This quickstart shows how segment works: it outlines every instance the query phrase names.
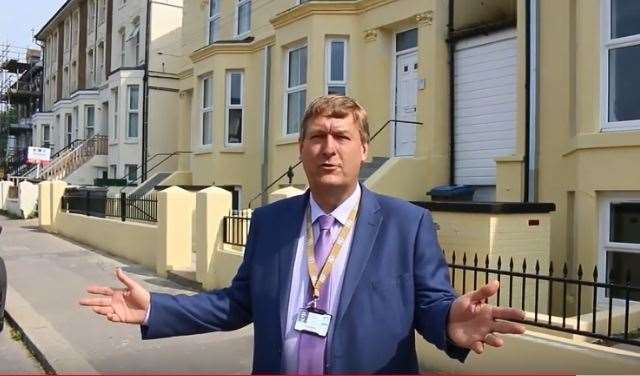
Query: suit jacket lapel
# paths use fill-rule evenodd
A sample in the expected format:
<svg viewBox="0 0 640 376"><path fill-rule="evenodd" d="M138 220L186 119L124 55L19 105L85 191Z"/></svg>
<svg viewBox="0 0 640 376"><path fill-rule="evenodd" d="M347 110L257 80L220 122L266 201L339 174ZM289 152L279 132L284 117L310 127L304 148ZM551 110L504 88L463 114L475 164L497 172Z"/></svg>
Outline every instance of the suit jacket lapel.
<svg viewBox="0 0 640 376"><path fill-rule="evenodd" d="M381 208L374 194L363 186L359 211L354 230L353 238L345 271L338 308L336 325L340 322L348 307L355 290L361 278L370 255L382 220L382 215L377 211Z"/></svg>
<svg viewBox="0 0 640 376"><path fill-rule="evenodd" d="M293 269L298 241L299 236L303 222L305 211L308 205L309 195L308 189L305 194L297 197L292 204L291 211L280 218L273 219L281 222L280 226L286 230L278 234L284 238L277 243L283 246L279 249L278 276L279 284L278 288L279 294L279 299L281 334L283 338L285 333L290 289Z"/></svg>

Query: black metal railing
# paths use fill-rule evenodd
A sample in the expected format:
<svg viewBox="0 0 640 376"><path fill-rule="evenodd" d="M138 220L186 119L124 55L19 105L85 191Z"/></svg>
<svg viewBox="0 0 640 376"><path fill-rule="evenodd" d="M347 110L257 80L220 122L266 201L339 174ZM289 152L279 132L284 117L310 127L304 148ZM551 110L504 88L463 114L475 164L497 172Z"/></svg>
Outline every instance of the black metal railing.
<svg viewBox="0 0 640 376"><path fill-rule="evenodd" d="M135 198L127 197L126 193L121 193L119 197L106 197L106 191L84 190L67 190L62 199L62 210L71 213L103 218L107 217L118 218L123 222L129 220L149 222L157 222L157 205L158 201L155 193L139 198Z"/></svg>
<svg viewBox="0 0 640 376"><path fill-rule="evenodd" d="M637 328L630 328L630 306L640 299L640 286L631 286L631 273L628 268L624 276L615 276L613 271L609 271L607 282L598 282L598 278L603 277L595 266L589 279L584 273L580 264L574 277L570 276L569 268L565 262L560 275L554 275L554 267L551 261L548 265L548 274L541 274L540 262L536 261L532 271L527 272L527 261L523 259L520 272L515 271L516 266L512 257L507 265L503 265L502 258L498 257L494 268L490 267L489 256L485 256L482 262L476 253L471 261L464 252L461 265L454 251L449 264L452 285L461 293L477 289L481 283L487 283L491 278L500 281L500 287L496 296L492 298L490 303L499 306L515 307L531 313L521 323L558 331L589 337L606 342L614 342L640 346L640 333ZM622 317L614 316L613 308L623 309ZM568 312L572 312L576 314L568 317ZM618 282L623 277L624 283ZM588 328L580 327L587 324ZM567 319L571 320L570 326Z"/></svg>
<svg viewBox="0 0 640 376"><path fill-rule="evenodd" d="M147 170L147 174L153 170L172 157L176 155L192 154L192 151L177 151L170 153L157 153L147 159L147 163L148 163L157 157L162 156L166 157L161 160L161 161L157 163ZM125 174L121 179L127 180L128 185L136 185L136 183L141 182L142 174L138 174L138 172L142 167L141 165L137 165L135 172L136 178L131 180L129 173ZM124 186L120 191L124 190Z"/></svg>
<svg viewBox="0 0 640 376"><path fill-rule="evenodd" d="M238 246L245 246L250 225L251 217L250 211L244 210L239 211L231 211L228 216L225 216L223 222L223 243Z"/></svg>
<svg viewBox="0 0 640 376"><path fill-rule="evenodd" d="M294 164L289 166L285 172L275 179L260 192L253 197L249 201L248 208L252 208L253 202L264 195L274 186L282 179L286 176L289 180L289 185L291 185L294 175L294 171L303 161L299 161ZM422 125L422 122L411 121L407 121L394 119L390 119L384 124L370 137L369 142L370 144L389 124L394 123L394 124L401 123L418 125Z"/></svg>

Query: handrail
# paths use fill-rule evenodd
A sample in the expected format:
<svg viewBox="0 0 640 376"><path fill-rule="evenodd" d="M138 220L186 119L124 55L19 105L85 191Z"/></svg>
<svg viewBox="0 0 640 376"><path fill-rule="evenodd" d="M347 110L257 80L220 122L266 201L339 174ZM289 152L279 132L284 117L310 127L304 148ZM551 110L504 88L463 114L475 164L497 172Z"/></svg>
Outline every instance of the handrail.
<svg viewBox="0 0 640 376"><path fill-rule="evenodd" d="M289 184L290 186L294 175L293 170L300 165L303 161L299 161L292 166L290 165L285 173L284 173L277 178L271 183L262 191L256 195L249 201L248 208L251 208L254 201L262 196L272 187L282 179L283 177L288 176L289 180ZM423 122L401 120L395 119L390 119L382 126L371 136L369 140L369 144L375 139L377 135L383 131L389 124L393 122L394 124L399 123L403 123L419 125L423 125Z"/></svg>
<svg viewBox="0 0 640 376"><path fill-rule="evenodd" d="M53 163L55 159L59 157L63 152L74 149L83 142L86 141L83 139L75 139L50 157L50 163ZM21 170L22 169L17 170L15 175L26 176L27 176L33 172L38 168L35 164L34 166L30 166L30 168L25 172L20 174Z"/></svg>
<svg viewBox="0 0 640 376"><path fill-rule="evenodd" d="M170 153L157 153L147 159L147 163L153 159L158 156L167 156L162 160L154 166L147 170L147 174L148 173L170 158L175 155L192 154L192 151L178 151ZM141 165L136 167L136 174L137 178L129 183L135 183L139 181L143 176L138 176L137 171L142 167ZM128 174L126 174L120 179L124 179L128 181ZM127 186L123 186L120 190L121 193Z"/></svg>

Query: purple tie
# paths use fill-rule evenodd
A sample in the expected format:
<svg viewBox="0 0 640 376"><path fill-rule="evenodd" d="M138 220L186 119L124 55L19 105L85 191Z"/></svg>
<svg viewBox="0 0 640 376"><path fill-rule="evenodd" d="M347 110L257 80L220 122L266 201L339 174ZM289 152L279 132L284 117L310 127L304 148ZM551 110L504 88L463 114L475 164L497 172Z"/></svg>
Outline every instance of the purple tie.
<svg viewBox="0 0 640 376"><path fill-rule="evenodd" d="M304 333L300 333L298 346L298 374L322 374L324 370L324 354L326 339L315 335ZM314 247L314 254L318 272L322 267L331 250L331 237L330 230L335 220L331 215L321 215L317 220L320 229L318 238ZM320 289L320 296L317 303L317 308L328 312L329 292L329 277ZM310 301L312 288L311 285L308 295Z"/></svg>

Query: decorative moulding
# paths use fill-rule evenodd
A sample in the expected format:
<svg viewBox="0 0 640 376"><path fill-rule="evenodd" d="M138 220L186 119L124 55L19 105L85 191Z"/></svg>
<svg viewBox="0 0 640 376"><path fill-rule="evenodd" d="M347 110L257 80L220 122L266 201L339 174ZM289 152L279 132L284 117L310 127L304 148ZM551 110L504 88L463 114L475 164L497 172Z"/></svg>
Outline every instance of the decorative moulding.
<svg viewBox="0 0 640 376"><path fill-rule="evenodd" d="M433 21L433 13L435 13L431 10L415 15L416 22L420 25L424 25L428 26L432 25Z"/></svg>
<svg viewBox="0 0 640 376"><path fill-rule="evenodd" d="M364 34L364 38L366 42L371 42L377 40L378 34L378 30L376 29L368 29L370 30L366 30Z"/></svg>

